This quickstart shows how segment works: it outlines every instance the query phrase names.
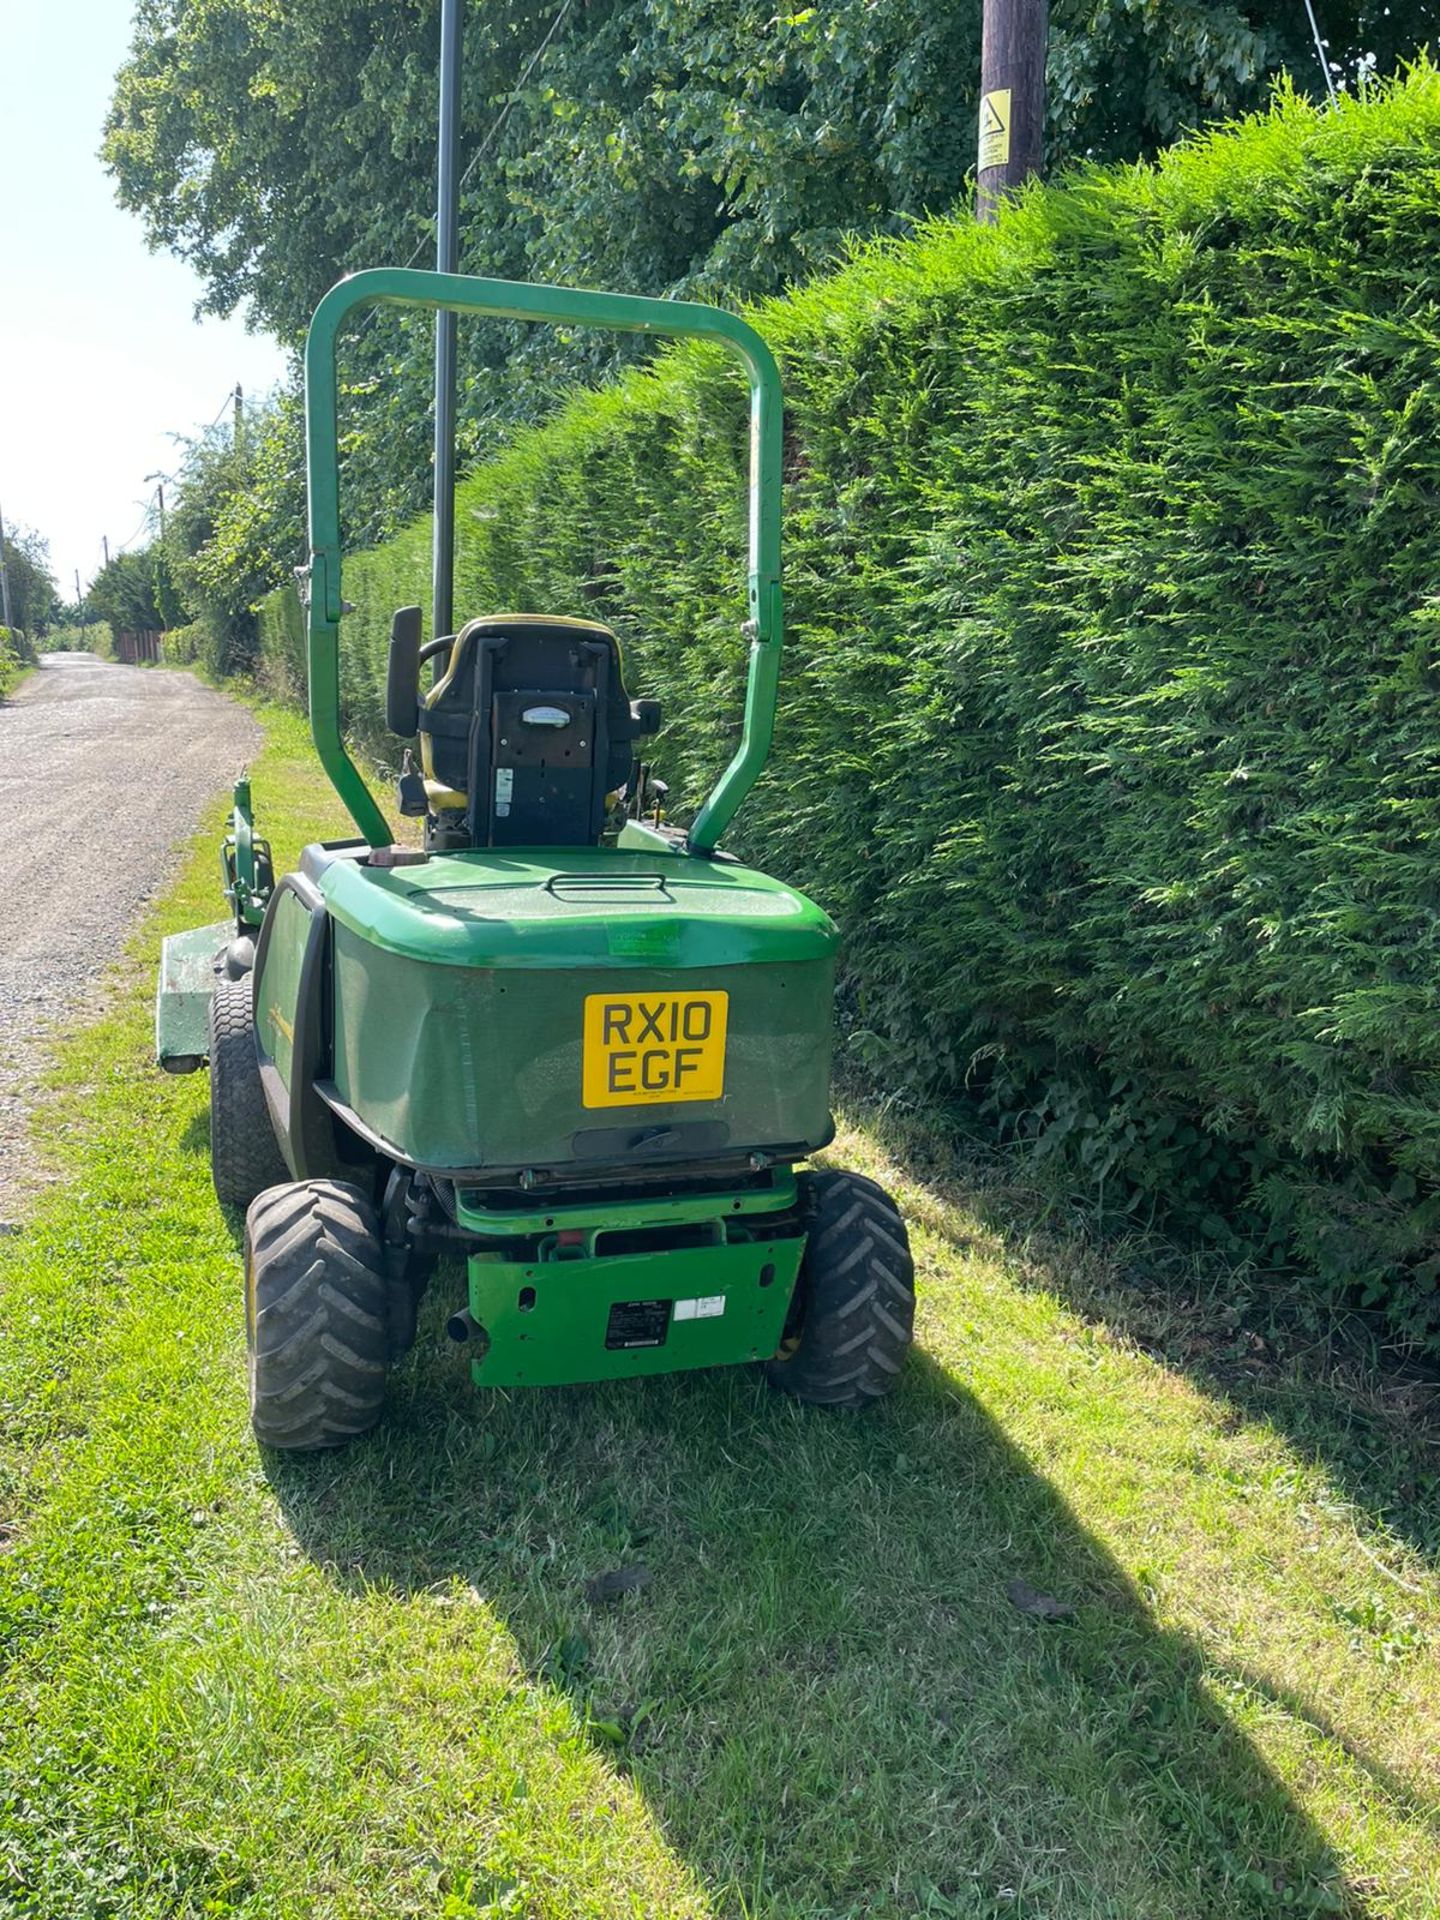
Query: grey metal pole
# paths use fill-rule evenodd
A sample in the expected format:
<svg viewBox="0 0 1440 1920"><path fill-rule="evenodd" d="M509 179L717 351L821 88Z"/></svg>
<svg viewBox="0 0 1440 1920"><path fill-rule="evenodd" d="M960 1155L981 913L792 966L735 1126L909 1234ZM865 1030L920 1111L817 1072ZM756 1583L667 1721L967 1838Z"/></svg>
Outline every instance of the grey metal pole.
<svg viewBox="0 0 1440 1920"><path fill-rule="evenodd" d="M432 638L453 632L456 339L456 314L439 310L435 325L434 487L432 574ZM460 75L462 51L462 0L442 0L438 132L436 268L441 273L456 273L458 266L458 152Z"/></svg>
<svg viewBox="0 0 1440 1920"><path fill-rule="evenodd" d="M1049 0L984 0L976 216L982 223L992 222L1002 196L1042 169L1047 61Z"/></svg>
<svg viewBox="0 0 1440 1920"><path fill-rule="evenodd" d="M1329 103L1332 109L1338 106L1337 93L1326 46L1312 0L1304 0L1315 43L1317 55L1325 82Z"/></svg>
<svg viewBox="0 0 1440 1920"><path fill-rule="evenodd" d="M3 516L3 511L0 511L0 613L3 613L3 623L8 630L14 630L11 605L8 567L5 558L5 538Z"/></svg>

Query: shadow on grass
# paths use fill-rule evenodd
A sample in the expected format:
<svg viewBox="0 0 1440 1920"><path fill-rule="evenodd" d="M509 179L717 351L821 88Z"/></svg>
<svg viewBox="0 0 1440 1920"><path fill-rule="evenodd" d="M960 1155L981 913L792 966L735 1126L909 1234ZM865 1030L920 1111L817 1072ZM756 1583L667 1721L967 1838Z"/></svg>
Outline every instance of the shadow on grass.
<svg viewBox="0 0 1440 1920"><path fill-rule="evenodd" d="M968 1160L927 1125L855 1104L855 1117L882 1138L887 1156L906 1176L998 1237L1015 1271L1059 1295L1076 1312L1107 1327L1232 1405L1241 1416L1270 1423L1366 1515L1440 1565L1440 1368L1403 1358L1380 1343L1377 1319L1318 1307L1299 1278L1268 1280L1154 1234L1107 1238L1081 1223L1057 1222L1055 1200L982 1157ZM936 1230L962 1251L972 1244L971 1234L936 1223Z"/></svg>
<svg viewBox="0 0 1440 1920"><path fill-rule="evenodd" d="M710 1888L717 1910L771 1920L924 1914L1043 1920L1261 1920L1278 1912L1367 1914L1318 1831L1208 1694L1191 1643L1156 1627L1124 1574L977 1403L940 1368L918 1355L894 1400L859 1420L817 1414L777 1397L749 1370L526 1393L477 1392L440 1346L440 1303L433 1300L415 1357L399 1371L387 1420L372 1439L344 1455L267 1459L267 1472L298 1542L340 1583L485 1603L510 1631L532 1684L565 1692L610 1760L630 1774L673 1845ZM1019 1611L1006 1590L1016 1580L1075 1609L1056 1623ZM631 1588L608 1600L603 1576L624 1570Z"/></svg>

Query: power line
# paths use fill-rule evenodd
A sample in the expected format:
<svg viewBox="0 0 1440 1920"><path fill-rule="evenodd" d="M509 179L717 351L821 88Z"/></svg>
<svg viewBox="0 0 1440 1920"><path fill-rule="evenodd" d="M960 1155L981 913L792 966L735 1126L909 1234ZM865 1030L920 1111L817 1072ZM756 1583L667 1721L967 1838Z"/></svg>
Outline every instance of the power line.
<svg viewBox="0 0 1440 1920"><path fill-rule="evenodd" d="M565 0L546 35L532 55L485 140L470 161L460 179L458 190L462 191L479 162L501 131L518 97L538 62L548 48L573 6L575 0Z"/></svg>
<svg viewBox="0 0 1440 1920"><path fill-rule="evenodd" d="M509 90L505 103L461 175L456 192L461 193L486 154L495 144L532 73L554 40L573 8L575 0L564 0L545 34L530 55L514 86ZM216 427L224 413L234 404L235 390L228 389L218 409L199 437L203 440ZM147 503L144 515L134 531L116 550L117 554L126 550L150 526L152 503ZM419 240L404 264L406 268L412 267L429 244L431 236L427 232ZM371 307L361 326L368 326L378 316L378 308Z"/></svg>
<svg viewBox="0 0 1440 1920"><path fill-rule="evenodd" d="M148 531L156 501L154 496L147 502L142 519L132 533L115 548L117 555L127 550L140 535ZM224 413L234 405L237 388L231 387L211 421L201 432L200 438L205 438L218 424ZM163 483L175 479L174 473L151 474L147 479L157 479L162 483L158 492L163 535Z"/></svg>
<svg viewBox="0 0 1440 1920"><path fill-rule="evenodd" d="M457 188L457 194L461 193L482 159L497 139L527 81L573 8L574 0L564 0L544 37L532 53L499 114L461 175ZM412 267L430 244L432 235L427 232L418 241L404 264L405 269ZM371 306L357 334L377 318L379 309Z"/></svg>
<svg viewBox="0 0 1440 1920"><path fill-rule="evenodd" d="M234 400L235 389L233 386L227 390L225 397L211 422L202 431L201 438L207 436L219 422L222 416L233 404Z"/></svg>
<svg viewBox="0 0 1440 1920"><path fill-rule="evenodd" d="M153 500L148 502L141 520L130 536L120 543L115 550L116 554L123 552L143 533L149 530Z"/></svg>

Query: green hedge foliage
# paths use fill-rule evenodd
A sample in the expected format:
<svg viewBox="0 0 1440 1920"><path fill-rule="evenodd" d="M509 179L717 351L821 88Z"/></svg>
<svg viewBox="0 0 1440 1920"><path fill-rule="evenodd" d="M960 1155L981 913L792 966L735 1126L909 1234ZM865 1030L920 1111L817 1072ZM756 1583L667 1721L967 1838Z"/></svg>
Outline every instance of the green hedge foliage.
<svg viewBox="0 0 1440 1920"><path fill-rule="evenodd" d="M9 693L18 682L24 668L37 664L37 653L33 644L22 630L0 625L0 699Z"/></svg>
<svg viewBox="0 0 1440 1920"><path fill-rule="evenodd" d="M1440 543L1440 75L1425 67L1391 89L1328 114L1283 97L1268 115L1180 146L1154 167L1088 172L1025 197L991 230L943 220L756 316L782 361L788 400L788 655L776 753L731 843L808 887L844 926L851 1039L894 1084L965 1105L999 1134L1028 1140L1106 1215L1180 1218L1221 1244L1304 1266L1330 1295L1381 1301L1406 1334L1440 1344L1440 658ZM691 806L738 738L745 420L741 385L714 352L688 349L571 407L464 482L459 499L459 608L565 609L612 619L628 646L632 688L665 701L664 770ZM357 728L377 730L390 610L428 595L428 524L347 566L344 675ZM301 642L294 600L275 599L261 621L271 670L299 680Z"/></svg>

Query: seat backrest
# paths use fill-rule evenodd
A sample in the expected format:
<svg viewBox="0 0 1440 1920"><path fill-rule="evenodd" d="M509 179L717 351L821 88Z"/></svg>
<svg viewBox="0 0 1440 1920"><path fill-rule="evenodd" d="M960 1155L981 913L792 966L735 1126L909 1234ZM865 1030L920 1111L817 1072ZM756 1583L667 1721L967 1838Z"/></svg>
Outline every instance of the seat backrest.
<svg viewBox="0 0 1440 1920"><path fill-rule="evenodd" d="M629 780L634 740L641 729L623 684L618 642L609 627L583 620L531 615L499 615L472 620L456 635L443 676L423 699L419 722L427 774L433 784L463 798L467 841L473 846L580 846L597 844L604 826L607 796Z"/></svg>

